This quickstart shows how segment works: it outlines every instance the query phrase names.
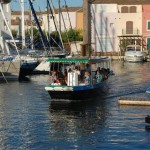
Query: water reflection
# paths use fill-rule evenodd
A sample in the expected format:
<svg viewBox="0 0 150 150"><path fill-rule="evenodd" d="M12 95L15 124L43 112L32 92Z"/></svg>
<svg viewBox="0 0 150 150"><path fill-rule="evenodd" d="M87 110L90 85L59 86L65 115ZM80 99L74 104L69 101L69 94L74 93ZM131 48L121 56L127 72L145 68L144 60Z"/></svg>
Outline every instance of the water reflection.
<svg viewBox="0 0 150 150"><path fill-rule="evenodd" d="M107 108L107 104L104 97L103 98L99 98L94 100L81 102L72 103L56 102L52 101L49 108L49 118L51 121L51 128L50 130L52 138L56 139L73 140L79 140L85 136L97 133L98 132L102 132L102 131L106 125L106 122L107 118L110 114L109 115L109 111Z"/></svg>
<svg viewBox="0 0 150 150"><path fill-rule="evenodd" d="M145 91L150 85L150 63L132 63L112 62L112 69L116 75L110 77L107 81L107 86L105 87L107 92L103 97L94 98L88 101L74 103L60 102L55 102L51 100L49 94L45 91L44 87L48 80L48 76L32 76L29 82L10 82L9 86L6 84L0 84L0 149L38 149L43 150L58 149L84 149L88 150L95 149L130 149L134 150L148 148L150 141L150 135L145 128L146 124L144 120L145 116L150 115L150 107L134 106L119 106L117 102L121 96L126 97L150 99L150 94L145 93Z"/></svg>

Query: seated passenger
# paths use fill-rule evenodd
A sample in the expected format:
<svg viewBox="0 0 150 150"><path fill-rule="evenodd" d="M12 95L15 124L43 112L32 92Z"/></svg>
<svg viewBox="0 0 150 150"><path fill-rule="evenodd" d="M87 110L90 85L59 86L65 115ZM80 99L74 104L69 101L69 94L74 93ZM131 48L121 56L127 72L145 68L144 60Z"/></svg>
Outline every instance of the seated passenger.
<svg viewBox="0 0 150 150"><path fill-rule="evenodd" d="M90 84L90 73L89 72L85 72L84 78L84 82L86 85Z"/></svg>
<svg viewBox="0 0 150 150"><path fill-rule="evenodd" d="M56 71L52 71L50 75L50 84L54 84L56 81Z"/></svg>
<svg viewBox="0 0 150 150"><path fill-rule="evenodd" d="M59 80L57 78L54 84L55 85L61 85Z"/></svg>
<svg viewBox="0 0 150 150"><path fill-rule="evenodd" d="M99 72L101 71L97 71L96 76L97 82L98 84L101 80L102 82L103 77L101 73Z"/></svg>
<svg viewBox="0 0 150 150"><path fill-rule="evenodd" d="M91 72L91 69L90 64L86 64L86 69L84 69L88 72Z"/></svg>

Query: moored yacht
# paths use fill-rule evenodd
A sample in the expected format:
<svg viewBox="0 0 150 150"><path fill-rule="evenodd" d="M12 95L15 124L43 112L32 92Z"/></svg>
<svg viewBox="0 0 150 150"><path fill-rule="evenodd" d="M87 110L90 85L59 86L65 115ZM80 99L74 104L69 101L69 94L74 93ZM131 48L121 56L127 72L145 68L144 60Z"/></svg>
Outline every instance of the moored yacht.
<svg viewBox="0 0 150 150"><path fill-rule="evenodd" d="M128 45L126 48L124 59L125 61L132 62L142 62L146 60L146 56L144 52L141 50L141 46L139 45Z"/></svg>

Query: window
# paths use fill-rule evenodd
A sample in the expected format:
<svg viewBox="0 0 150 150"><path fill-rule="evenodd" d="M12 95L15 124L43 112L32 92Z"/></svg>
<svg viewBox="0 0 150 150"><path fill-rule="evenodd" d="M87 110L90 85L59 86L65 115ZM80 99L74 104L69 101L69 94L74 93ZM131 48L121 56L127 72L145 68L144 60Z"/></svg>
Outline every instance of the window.
<svg viewBox="0 0 150 150"><path fill-rule="evenodd" d="M127 6L123 6L122 8L121 6L121 13L128 13L128 7Z"/></svg>
<svg viewBox="0 0 150 150"><path fill-rule="evenodd" d="M150 30L150 21L147 21L147 30Z"/></svg>
<svg viewBox="0 0 150 150"><path fill-rule="evenodd" d="M133 22L131 21L127 21L126 24L126 34L133 34Z"/></svg>
<svg viewBox="0 0 150 150"><path fill-rule="evenodd" d="M137 9L136 11L136 6L133 6L129 7L129 12L132 13L136 13Z"/></svg>

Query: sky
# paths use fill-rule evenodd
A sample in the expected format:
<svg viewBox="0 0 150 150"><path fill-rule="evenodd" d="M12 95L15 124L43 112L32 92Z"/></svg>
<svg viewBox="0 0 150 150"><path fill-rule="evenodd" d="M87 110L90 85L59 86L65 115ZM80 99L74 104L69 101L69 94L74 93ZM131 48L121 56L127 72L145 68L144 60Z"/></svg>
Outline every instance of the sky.
<svg viewBox="0 0 150 150"><path fill-rule="evenodd" d="M41 9L41 11L46 10L46 1L48 0L34 0L33 4L34 8L36 11L40 11ZM71 6L75 7L79 7L77 6L81 7L83 2L83 0L66 0L66 4L71 7ZM11 0L11 8L13 11L17 11L20 10L20 1L22 0ZM29 4L28 0L24 0L25 5L25 9L28 10L29 10ZM58 0L52 0L55 7L58 8ZM65 3L65 0L60 0L61 4L62 7Z"/></svg>

